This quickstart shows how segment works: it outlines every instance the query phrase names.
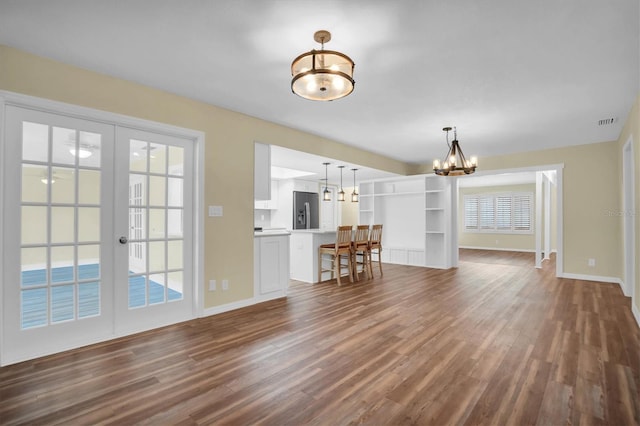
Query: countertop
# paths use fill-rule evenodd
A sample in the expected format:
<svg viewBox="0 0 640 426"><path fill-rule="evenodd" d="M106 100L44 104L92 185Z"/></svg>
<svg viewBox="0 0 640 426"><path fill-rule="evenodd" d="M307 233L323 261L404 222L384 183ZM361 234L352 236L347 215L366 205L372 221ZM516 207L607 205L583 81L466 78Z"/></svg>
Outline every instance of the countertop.
<svg viewBox="0 0 640 426"><path fill-rule="evenodd" d="M294 229L296 230L291 230L290 233L303 233L322 234L335 234L336 230L315 229Z"/></svg>
<svg viewBox="0 0 640 426"><path fill-rule="evenodd" d="M284 229L264 229L266 230L258 231L254 231L254 237L278 236L289 236L291 232Z"/></svg>

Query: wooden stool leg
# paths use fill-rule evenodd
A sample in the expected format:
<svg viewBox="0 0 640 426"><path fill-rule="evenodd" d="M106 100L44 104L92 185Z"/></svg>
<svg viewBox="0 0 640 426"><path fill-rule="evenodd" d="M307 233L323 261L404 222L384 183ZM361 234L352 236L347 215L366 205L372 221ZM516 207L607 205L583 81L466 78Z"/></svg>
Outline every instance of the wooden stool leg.
<svg viewBox="0 0 640 426"><path fill-rule="evenodd" d="M340 263L340 255L336 254L334 257L334 266L332 272L332 280L334 271L337 271L337 282L339 286L341 286L341 282Z"/></svg>
<svg viewBox="0 0 640 426"><path fill-rule="evenodd" d="M319 249L318 254L318 282L321 282L322 280L322 253Z"/></svg>
<svg viewBox="0 0 640 426"><path fill-rule="evenodd" d="M382 266L381 259L381 248L379 248L378 251L378 263L381 277L382 276L383 276Z"/></svg>

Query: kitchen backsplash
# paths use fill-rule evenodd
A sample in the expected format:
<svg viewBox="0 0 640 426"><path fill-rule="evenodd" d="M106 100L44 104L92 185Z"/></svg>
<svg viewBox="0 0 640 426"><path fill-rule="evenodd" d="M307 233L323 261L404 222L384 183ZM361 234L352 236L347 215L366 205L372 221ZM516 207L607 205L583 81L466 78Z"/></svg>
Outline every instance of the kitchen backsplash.
<svg viewBox="0 0 640 426"><path fill-rule="evenodd" d="M256 209L254 212L254 227L271 228L271 210L263 210Z"/></svg>

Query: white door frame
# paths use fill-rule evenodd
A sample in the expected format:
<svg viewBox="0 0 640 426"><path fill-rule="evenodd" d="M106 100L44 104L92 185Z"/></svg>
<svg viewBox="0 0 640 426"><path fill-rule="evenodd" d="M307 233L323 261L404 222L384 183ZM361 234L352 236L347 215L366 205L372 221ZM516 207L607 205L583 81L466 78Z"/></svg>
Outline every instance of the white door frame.
<svg viewBox="0 0 640 426"><path fill-rule="evenodd" d="M7 105L30 109L118 126L126 127L174 136L192 140L194 144L194 186L193 227L194 231L193 244L193 304L192 309L194 318L204 315L204 289L203 285L204 269L204 241L201 237L204 233L204 154L205 136L203 132L151 121L41 98L0 90L0 153L3 158L8 147L4 137L5 110ZM4 185L7 178L2 170L0 174L0 241L4 241L5 230L3 226L5 218L4 191ZM21 359L6 359L3 355L5 344L3 318L0 314L0 366L21 361ZM5 255L3 245L0 243L0 271L4 270ZM114 333L109 339L123 336L129 333ZM0 307L4 304L3 295L4 291L0 291ZM70 349L61 347L61 350Z"/></svg>
<svg viewBox="0 0 640 426"><path fill-rule="evenodd" d="M485 176L501 174L527 172L536 172L555 171L555 183L557 188L556 195L556 241L557 250L556 257L556 277L562 277L564 273L563 262L563 173L564 163L507 169L498 169L476 172L475 176ZM457 238L451 240L452 244L453 265L457 264L459 255L459 243ZM458 213L457 209L452 212L453 227L457 227L458 222L457 217ZM460 179L458 179L454 193L457 198L459 195L459 183ZM456 231L451 233L456 236Z"/></svg>
<svg viewBox="0 0 640 426"><path fill-rule="evenodd" d="M623 214L624 258L624 280L623 291L625 295L632 298L632 304L635 300L635 261L636 257L635 252L635 191L634 150L633 143L633 136L629 137L622 150L623 196Z"/></svg>

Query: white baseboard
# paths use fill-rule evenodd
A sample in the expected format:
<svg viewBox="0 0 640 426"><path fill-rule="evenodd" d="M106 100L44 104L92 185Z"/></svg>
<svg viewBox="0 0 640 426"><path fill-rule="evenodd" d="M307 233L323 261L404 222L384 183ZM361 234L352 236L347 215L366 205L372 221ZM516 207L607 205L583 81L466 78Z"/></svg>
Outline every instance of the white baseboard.
<svg viewBox="0 0 640 426"><path fill-rule="evenodd" d="M468 249L487 250L500 251L521 252L534 253L536 249L522 249L510 248L488 247L466 246L459 246L460 249Z"/></svg>
<svg viewBox="0 0 640 426"><path fill-rule="evenodd" d="M600 276L581 274L565 273L559 278L575 279L580 280L600 282L613 283L618 284L623 290L623 284L620 278L614 277Z"/></svg>
<svg viewBox="0 0 640 426"><path fill-rule="evenodd" d="M201 317L205 317L222 313L227 312L249 306L259 303L253 298L236 301L226 304L204 309L202 313Z"/></svg>

